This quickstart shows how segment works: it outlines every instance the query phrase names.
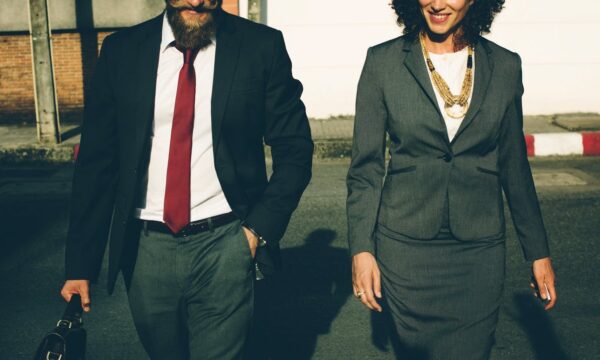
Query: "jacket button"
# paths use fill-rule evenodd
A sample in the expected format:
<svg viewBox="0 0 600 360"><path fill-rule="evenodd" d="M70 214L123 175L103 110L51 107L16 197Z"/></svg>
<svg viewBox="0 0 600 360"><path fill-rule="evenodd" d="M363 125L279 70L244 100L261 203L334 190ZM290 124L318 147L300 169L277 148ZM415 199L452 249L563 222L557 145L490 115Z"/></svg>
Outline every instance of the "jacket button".
<svg viewBox="0 0 600 360"><path fill-rule="evenodd" d="M445 162L451 162L453 158L452 154L446 153L448 154L446 154L442 157Z"/></svg>

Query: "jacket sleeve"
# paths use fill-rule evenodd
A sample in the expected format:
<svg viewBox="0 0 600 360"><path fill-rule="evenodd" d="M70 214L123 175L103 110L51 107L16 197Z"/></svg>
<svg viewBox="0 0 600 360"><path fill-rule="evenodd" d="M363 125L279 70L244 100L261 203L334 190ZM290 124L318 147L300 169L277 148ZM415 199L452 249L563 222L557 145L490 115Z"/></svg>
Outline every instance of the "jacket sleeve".
<svg viewBox="0 0 600 360"><path fill-rule="evenodd" d="M373 233L376 225L385 171L386 126L388 114L384 99L383 92L375 75L375 66L373 58L373 50L369 49L358 85L352 152L352 159L347 178L348 195L347 200L348 238L351 256L364 251L374 253Z"/></svg>
<svg viewBox="0 0 600 360"><path fill-rule="evenodd" d="M70 220L66 244L65 268L67 279L85 279L96 281L99 273L107 241L111 218L113 212L117 171L116 167L117 141L115 118L115 103L110 83L109 66L109 59L112 50L111 35L104 41L91 84L90 96L86 99L79 154L75 163L70 212Z"/></svg>
<svg viewBox="0 0 600 360"><path fill-rule="evenodd" d="M518 74L514 97L503 118L499 142L499 166L501 183L510 209L513 222L526 259L530 261L550 256L547 237L531 171L527 156L526 142L523 130L522 96L523 92L521 62L519 57L518 64Z"/></svg>
<svg viewBox="0 0 600 360"><path fill-rule="evenodd" d="M311 177L313 146L310 129L304 105L300 98L303 90L301 83L292 77L292 64L287 52L281 32L277 32L273 46L273 58L266 86L265 109L265 127L264 140L266 144L271 147L272 161L272 173L267 186L260 200L253 206L245 220L247 224L270 243L277 242L281 239L289 222L292 213L298 205L301 196L309 182Z"/></svg>

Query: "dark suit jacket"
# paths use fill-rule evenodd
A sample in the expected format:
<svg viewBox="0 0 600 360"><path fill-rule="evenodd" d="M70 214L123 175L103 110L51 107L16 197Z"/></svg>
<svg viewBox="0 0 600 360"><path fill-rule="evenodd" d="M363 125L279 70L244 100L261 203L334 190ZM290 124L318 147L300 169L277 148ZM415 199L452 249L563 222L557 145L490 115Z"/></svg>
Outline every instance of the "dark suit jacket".
<svg viewBox="0 0 600 360"><path fill-rule="evenodd" d="M267 270L278 265L278 244L311 176L313 145L304 106L301 101L302 85L292 77L290 62L281 32L222 12L219 17L212 103L213 148L217 175L225 195L235 214L246 222L268 241L268 249L259 251L257 258ZM66 251L66 279L97 279L106 243L110 237L108 279L110 293L119 270L131 264L135 259L137 239L129 230L134 223L132 215L148 164L149 140L154 111L154 100L163 15L111 35L105 39L92 83L92 93L86 102L80 150L75 168L70 223ZM272 148L273 174L267 179L263 141Z"/></svg>
<svg viewBox="0 0 600 360"><path fill-rule="evenodd" d="M450 230L457 239L468 241L503 237L505 230L502 189L509 204L514 224L527 259L532 260L548 256L547 239L527 157L525 140L523 133L521 63L519 56L483 38L475 46L475 76L472 102L455 138L450 142L418 40L413 37L404 36L370 48L358 87L352 161L347 180L348 190L347 206L351 254L373 250L373 233L377 225L416 239L430 239L436 237L448 210ZM386 173L385 164L386 133L389 134L391 159Z"/></svg>

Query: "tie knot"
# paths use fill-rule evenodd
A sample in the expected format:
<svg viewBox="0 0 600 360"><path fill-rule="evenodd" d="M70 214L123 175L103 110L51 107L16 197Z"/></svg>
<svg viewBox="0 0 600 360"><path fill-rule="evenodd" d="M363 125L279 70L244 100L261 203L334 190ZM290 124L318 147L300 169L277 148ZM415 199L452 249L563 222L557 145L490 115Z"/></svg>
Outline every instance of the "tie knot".
<svg viewBox="0 0 600 360"><path fill-rule="evenodd" d="M199 49L193 49L181 47L180 45L176 44L176 48L183 53L184 57L184 64L190 64L194 62L195 58L199 51Z"/></svg>

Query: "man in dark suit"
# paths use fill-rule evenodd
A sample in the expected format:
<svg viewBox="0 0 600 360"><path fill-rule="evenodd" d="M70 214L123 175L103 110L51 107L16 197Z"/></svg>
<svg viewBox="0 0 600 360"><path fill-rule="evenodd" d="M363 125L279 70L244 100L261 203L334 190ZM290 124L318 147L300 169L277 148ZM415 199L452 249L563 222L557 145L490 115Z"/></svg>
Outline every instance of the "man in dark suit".
<svg viewBox="0 0 600 360"><path fill-rule="evenodd" d="M252 315L254 278L266 275L278 266L280 240L311 176L313 145L304 106L300 99L302 85L292 77L291 64L280 32L225 13L219 0L166 0L166 12L151 20L108 36L104 42L93 80L92 93L86 103L80 150L75 168L71 217L66 250L66 282L61 293L67 301L75 293L81 294L84 308L90 310L89 283L97 280L106 243L109 238L108 291L112 293L119 270L123 272L134 322L144 348L153 359L232 359L240 356ZM271 177L267 179L263 142L271 147L273 170Z"/></svg>

